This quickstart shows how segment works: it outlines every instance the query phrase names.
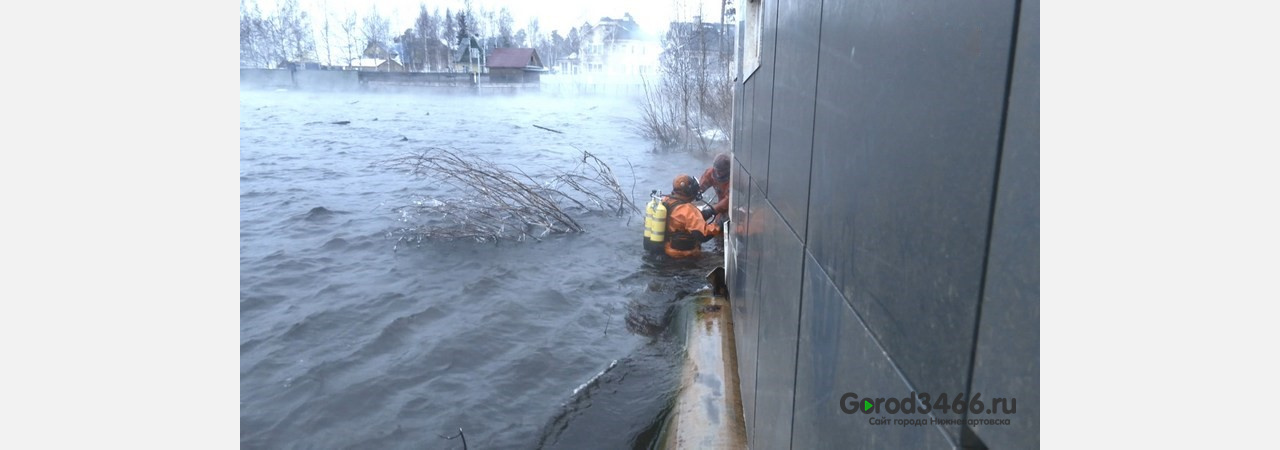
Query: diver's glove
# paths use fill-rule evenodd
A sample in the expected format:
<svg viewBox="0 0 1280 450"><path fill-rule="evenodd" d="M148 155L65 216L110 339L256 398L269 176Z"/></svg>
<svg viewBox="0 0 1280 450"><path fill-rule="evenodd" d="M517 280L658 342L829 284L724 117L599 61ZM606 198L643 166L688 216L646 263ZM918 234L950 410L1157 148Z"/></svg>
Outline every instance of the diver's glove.
<svg viewBox="0 0 1280 450"><path fill-rule="evenodd" d="M703 205L700 209L701 214L704 221L708 221L716 214L713 207L707 205Z"/></svg>

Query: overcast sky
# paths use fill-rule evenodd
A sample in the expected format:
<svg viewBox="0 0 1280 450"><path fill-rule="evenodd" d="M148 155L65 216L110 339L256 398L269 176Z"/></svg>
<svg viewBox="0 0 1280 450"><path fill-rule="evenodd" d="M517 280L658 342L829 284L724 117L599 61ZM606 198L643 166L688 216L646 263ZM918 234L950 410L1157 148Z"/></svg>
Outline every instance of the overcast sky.
<svg viewBox="0 0 1280 450"><path fill-rule="evenodd" d="M689 20L697 13L699 2L703 3L704 15L718 20L721 0L499 0L473 0L473 7L477 9L483 6L495 11L505 5L512 13L516 30L524 28L532 17L538 17L544 34L558 29L563 36L572 27L587 22L594 24L602 16L620 18L623 13L630 13L645 31L659 32L666 29L668 23L678 16L683 20ZM429 10L452 8L455 13L463 6L463 0L298 0L301 4L316 12L327 4L329 9L345 13L353 10L362 16L376 3L381 14L392 17L392 30L410 28L421 4L426 4ZM276 0L258 0L265 13Z"/></svg>

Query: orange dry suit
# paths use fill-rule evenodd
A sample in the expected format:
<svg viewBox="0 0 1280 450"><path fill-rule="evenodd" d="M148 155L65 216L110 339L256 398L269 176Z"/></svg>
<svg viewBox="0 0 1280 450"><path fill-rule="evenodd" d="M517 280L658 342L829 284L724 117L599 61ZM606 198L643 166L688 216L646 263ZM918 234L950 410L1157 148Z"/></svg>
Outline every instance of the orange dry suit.
<svg viewBox="0 0 1280 450"><path fill-rule="evenodd" d="M707 168L698 181L702 193L713 187L717 197L717 203L712 206L715 212L723 217L727 217L729 205L730 180L727 176L722 180L718 180L715 176L714 168Z"/></svg>
<svg viewBox="0 0 1280 450"><path fill-rule="evenodd" d="M720 235L722 231L718 225L706 223L701 212L689 199L674 194L661 199L668 212L666 224L664 251L671 258L689 258L701 256L701 243Z"/></svg>

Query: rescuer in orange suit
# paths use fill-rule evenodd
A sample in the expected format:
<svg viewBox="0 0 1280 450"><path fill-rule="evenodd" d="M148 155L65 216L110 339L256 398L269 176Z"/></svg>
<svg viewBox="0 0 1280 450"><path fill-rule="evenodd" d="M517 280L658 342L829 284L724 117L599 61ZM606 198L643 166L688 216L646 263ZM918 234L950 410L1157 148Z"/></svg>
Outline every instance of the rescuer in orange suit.
<svg viewBox="0 0 1280 450"><path fill-rule="evenodd" d="M726 153L720 153L715 159L712 166L704 172L698 181L700 186L699 195L713 187L717 198L717 203L713 205L713 209L717 216L713 223L721 223L728 218L730 184L730 156Z"/></svg>
<svg viewBox="0 0 1280 450"><path fill-rule="evenodd" d="M702 211L692 203L698 196L700 191L698 181L686 174L680 174L674 180L671 194L663 198L662 202L668 212L666 224L664 251L669 257L679 259L697 257L701 255L701 244L721 234L721 226L707 223Z"/></svg>

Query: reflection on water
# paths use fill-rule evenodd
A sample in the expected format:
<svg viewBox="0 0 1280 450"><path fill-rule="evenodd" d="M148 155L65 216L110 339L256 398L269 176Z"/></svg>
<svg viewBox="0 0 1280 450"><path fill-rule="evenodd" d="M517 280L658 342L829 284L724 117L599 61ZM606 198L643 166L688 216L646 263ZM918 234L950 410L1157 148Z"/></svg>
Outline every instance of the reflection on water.
<svg viewBox="0 0 1280 450"><path fill-rule="evenodd" d="M461 448L461 441L440 439L463 428L470 448L643 448L672 397L679 345L668 326L680 298L705 286L704 276L722 255L710 242L702 261L674 264L644 255L640 248L643 217L583 216L584 233L519 243L432 242L396 249L387 232L402 225L390 209L408 197L441 188L376 166L379 161L430 146L453 148L500 163L515 164L536 178L579 154L571 145L589 150L611 165L623 185L640 193L667 189L674 174L700 172L710 160L696 155L656 154L630 130L637 113L629 99L520 96L445 97L245 91L241 93L241 322L241 443L244 448ZM548 133L533 125L555 128L565 134Z"/></svg>

